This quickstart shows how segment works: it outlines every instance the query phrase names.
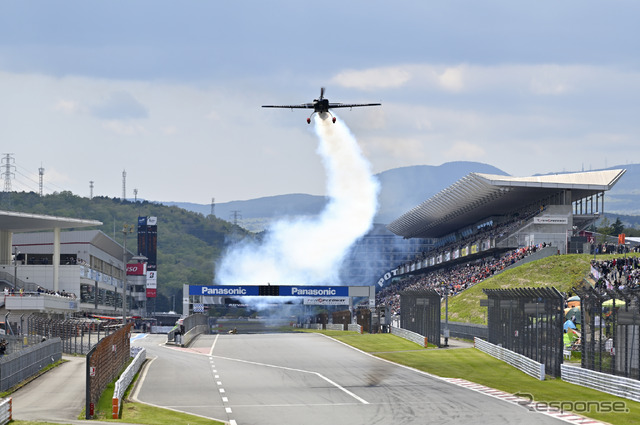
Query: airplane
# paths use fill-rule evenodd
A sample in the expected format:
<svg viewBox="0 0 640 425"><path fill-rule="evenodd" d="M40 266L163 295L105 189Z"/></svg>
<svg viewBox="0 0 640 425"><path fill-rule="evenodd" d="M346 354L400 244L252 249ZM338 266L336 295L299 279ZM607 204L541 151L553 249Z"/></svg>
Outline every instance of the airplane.
<svg viewBox="0 0 640 425"><path fill-rule="evenodd" d="M324 92L325 88L321 86L321 93L319 98L313 100L313 103L309 103L294 105L263 105L262 108L274 108L307 109L314 109L314 112L307 119L307 123L311 124L311 118L316 113L326 113L332 116L332 122L336 123L336 117L331 114L329 110L336 108L347 108L371 106L381 106L381 103L352 104L334 103L330 103L329 100L324 98Z"/></svg>

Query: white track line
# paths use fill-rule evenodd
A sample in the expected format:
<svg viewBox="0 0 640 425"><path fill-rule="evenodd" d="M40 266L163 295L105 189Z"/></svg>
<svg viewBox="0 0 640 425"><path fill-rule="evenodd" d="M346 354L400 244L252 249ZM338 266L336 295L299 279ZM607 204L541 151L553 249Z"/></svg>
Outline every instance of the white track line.
<svg viewBox="0 0 640 425"><path fill-rule="evenodd" d="M362 404L368 404L370 403L350 391L331 380L325 376L317 372L310 371L299 369L292 368L281 366L273 365L262 363L230 358L218 356L213 356L213 357L226 360L239 362L249 364L280 369L303 373L312 374L317 376L339 389L353 398L357 400Z"/></svg>

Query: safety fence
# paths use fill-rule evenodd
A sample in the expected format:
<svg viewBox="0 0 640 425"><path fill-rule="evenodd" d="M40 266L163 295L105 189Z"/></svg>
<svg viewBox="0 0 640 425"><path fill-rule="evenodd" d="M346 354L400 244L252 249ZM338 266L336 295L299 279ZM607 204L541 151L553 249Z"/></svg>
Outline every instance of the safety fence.
<svg viewBox="0 0 640 425"><path fill-rule="evenodd" d="M9 397L0 401L0 425L4 425L12 421L12 398Z"/></svg>
<svg viewBox="0 0 640 425"><path fill-rule="evenodd" d="M15 385L34 375L47 366L58 361L62 358L61 341L59 338L54 338L2 357L0 359L0 391L6 391Z"/></svg>
<svg viewBox="0 0 640 425"><path fill-rule="evenodd" d="M475 337L481 338L486 340L488 337L488 329L487 325L474 324L470 323L453 322L449 321L448 324L441 320L441 330L443 331L446 325L448 326L449 332L449 337L473 340Z"/></svg>
<svg viewBox="0 0 640 425"><path fill-rule="evenodd" d="M479 338L475 338L474 341L475 347L497 359L503 361L537 379L541 380L545 380L545 365L532 360L525 356L487 342Z"/></svg>
<svg viewBox="0 0 640 425"><path fill-rule="evenodd" d="M130 333L134 323L130 323L112 334L104 338L89 351L86 362L86 419L92 419L95 413L94 409L102 393L109 383L113 381L120 373L123 369L130 356Z"/></svg>
<svg viewBox="0 0 640 425"><path fill-rule="evenodd" d="M561 369L562 373L561 378L565 381L597 390L603 392L640 402L640 381L630 378L622 377L573 366L563 364Z"/></svg>
<svg viewBox="0 0 640 425"><path fill-rule="evenodd" d="M408 340L417 343L423 347L427 347L428 343L428 338L421 335L412 331L407 330L399 327L391 326L390 328L392 334Z"/></svg>
<svg viewBox="0 0 640 425"><path fill-rule="evenodd" d="M92 347L105 337L112 334L121 327L121 323L113 323L112 321L102 322L93 319L79 318L69 318L60 320L49 318L43 315L33 314L26 319L26 325L22 328L23 338L31 344L45 339L54 338L60 338L62 345L62 352L69 354L79 354L83 355L88 353Z"/></svg>
<svg viewBox="0 0 640 425"><path fill-rule="evenodd" d="M135 350L135 355L132 347L131 351L131 355L134 359L125 370L115 384L113 397L112 400L112 419L120 419L122 403L122 399L126 390L132 382L134 377L140 369L146 358L146 349Z"/></svg>

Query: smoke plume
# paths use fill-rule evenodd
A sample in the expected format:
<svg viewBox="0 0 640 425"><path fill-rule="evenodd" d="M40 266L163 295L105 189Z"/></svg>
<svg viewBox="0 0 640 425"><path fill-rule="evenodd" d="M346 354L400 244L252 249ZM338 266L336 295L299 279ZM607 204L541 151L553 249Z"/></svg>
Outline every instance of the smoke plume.
<svg viewBox="0 0 640 425"><path fill-rule="evenodd" d="M317 217L301 219L283 219L273 224L268 230L262 243L247 243L232 247L226 254L217 268L216 283L226 285L264 285L268 283L276 285L338 285L338 271L346 253L355 241L366 233L370 228L378 206L377 199L379 184L371 174L370 165L363 155L354 137L346 126L339 120L334 124L327 117L320 117L316 113L314 123L319 142L317 152L321 158L327 175L327 194L329 201L326 207Z"/></svg>

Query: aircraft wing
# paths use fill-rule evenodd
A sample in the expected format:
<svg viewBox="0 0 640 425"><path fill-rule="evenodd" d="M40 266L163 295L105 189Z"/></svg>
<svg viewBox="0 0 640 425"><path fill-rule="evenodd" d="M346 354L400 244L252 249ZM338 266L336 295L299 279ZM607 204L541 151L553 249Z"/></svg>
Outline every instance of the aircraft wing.
<svg viewBox="0 0 640 425"><path fill-rule="evenodd" d="M357 107L376 106L381 106L381 103L374 103L358 104L354 104L334 103L330 103L329 105L329 109L338 108L348 108Z"/></svg>
<svg viewBox="0 0 640 425"><path fill-rule="evenodd" d="M262 105L263 108L277 108L296 109L314 109L314 104L312 103L305 103L307 104L287 105Z"/></svg>

